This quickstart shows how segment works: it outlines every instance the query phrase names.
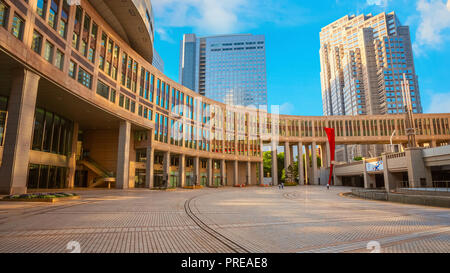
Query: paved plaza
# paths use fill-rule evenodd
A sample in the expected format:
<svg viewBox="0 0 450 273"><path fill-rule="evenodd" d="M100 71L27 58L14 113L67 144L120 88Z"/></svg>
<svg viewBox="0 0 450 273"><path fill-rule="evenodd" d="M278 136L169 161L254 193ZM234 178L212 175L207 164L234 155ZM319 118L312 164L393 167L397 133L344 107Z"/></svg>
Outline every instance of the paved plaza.
<svg viewBox="0 0 450 273"><path fill-rule="evenodd" d="M351 188L337 187L329 189L317 186L296 187L287 187L283 190L257 187L167 191L133 190L102 190L78 191L82 199L51 204L43 203L0 202L0 252L70 252L67 248L68 242L79 242L81 253L140 252L162 253L197 252L244 252L369 252L366 247L370 241L377 241L381 247L381 252L450 252L450 209L381 202L344 197L340 193L349 192Z"/></svg>

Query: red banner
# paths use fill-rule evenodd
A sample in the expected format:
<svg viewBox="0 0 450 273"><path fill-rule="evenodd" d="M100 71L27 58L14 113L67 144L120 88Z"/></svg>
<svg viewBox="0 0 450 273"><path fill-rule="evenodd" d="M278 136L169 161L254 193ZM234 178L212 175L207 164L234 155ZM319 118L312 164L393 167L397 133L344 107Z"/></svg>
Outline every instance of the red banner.
<svg viewBox="0 0 450 273"><path fill-rule="evenodd" d="M335 160L335 132L334 128L325 128L326 133L328 137L329 145L330 149L329 153L330 151L330 171L329 180L328 184L331 185L335 183L332 183L333 165L335 164L331 163Z"/></svg>

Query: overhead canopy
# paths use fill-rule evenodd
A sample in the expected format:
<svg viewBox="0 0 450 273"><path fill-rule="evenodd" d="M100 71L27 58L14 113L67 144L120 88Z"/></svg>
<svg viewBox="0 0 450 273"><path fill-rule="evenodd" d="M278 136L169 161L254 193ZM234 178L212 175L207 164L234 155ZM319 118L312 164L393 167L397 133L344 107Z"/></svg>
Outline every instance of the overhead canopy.
<svg viewBox="0 0 450 273"><path fill-rule="evenodd" d="M105 0L90 0L89 2L96 8L99 13L105 20L127 43L131 45L133 49L152 64L153 56L154 21L150 0L123 0L119 1Z"/></svg>

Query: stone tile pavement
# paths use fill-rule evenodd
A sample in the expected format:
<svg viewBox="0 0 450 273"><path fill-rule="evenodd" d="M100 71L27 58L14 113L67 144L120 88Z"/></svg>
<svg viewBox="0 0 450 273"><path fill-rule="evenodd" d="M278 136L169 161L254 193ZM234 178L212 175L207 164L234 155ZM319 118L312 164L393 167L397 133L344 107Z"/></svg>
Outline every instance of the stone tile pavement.
<svg viewBox="0 0 450 273"><path fill-rule="evenodd" d="M381 252L450 252L450 209L361 200L339 196L350 188L334 187L329 190L323 187L303 186L299 187L286 187L283 191L276 188L233 188L190 190L179 190L166 192L135 189L122 191L110 190L80 191L81 199L51 204L42 203L0 202L0 252L69 252L68 243L74 241L79 243L81 252L107 253L116 252L138 253L197 252L369 252L366 247L369 241L380 242ZM190 208L191 213L186 212L186 207Z"/></svg>

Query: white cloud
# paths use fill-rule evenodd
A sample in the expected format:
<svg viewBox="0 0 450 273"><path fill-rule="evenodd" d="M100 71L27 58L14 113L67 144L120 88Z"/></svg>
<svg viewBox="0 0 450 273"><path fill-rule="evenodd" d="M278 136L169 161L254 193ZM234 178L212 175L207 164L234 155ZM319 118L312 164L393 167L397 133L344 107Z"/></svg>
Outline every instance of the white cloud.
<svg viewBox="0 0 450 273"><path fill-rule="evenodd" d="M417 4L417 10L420 15L419 24L416 35L414 46L415 51L422 52L424 47L439 48L447 37L445 37L444 33L450 30L450 1L447 0L447 4L441 0L419 0Z"/></svg>
<svg viewBox="0 0 450 273"><path fill-rule="evenodd" d="M450 113L450 107L449 109L450 103L450 93L437 93L432 95L431 96L431 101L426 110L424 111L427 113Z"/></svg>
<svg viewBox="0 0 450 273"><path fill-rule="evenodd" d="M286 0L259 0L257 1L247 0L152 0L152 4L156 20L156 25L158 29L158 35L170 33L167 29L177 27L188 27L193 29L193 31L200 35L226 34L243 31L253 28L258 24L267 23L274 23L280 25L295 25L305 20L306 17L302 9L294 5L285 5ZM164 35L160 37L164 40Z"/></svg>
<svg viewBox="0 0 450 273"><path fill-rule="evenodd" d="M388 5L389 0L367 0L367 5L375 5L385 7L389 6Z"/></svg>

